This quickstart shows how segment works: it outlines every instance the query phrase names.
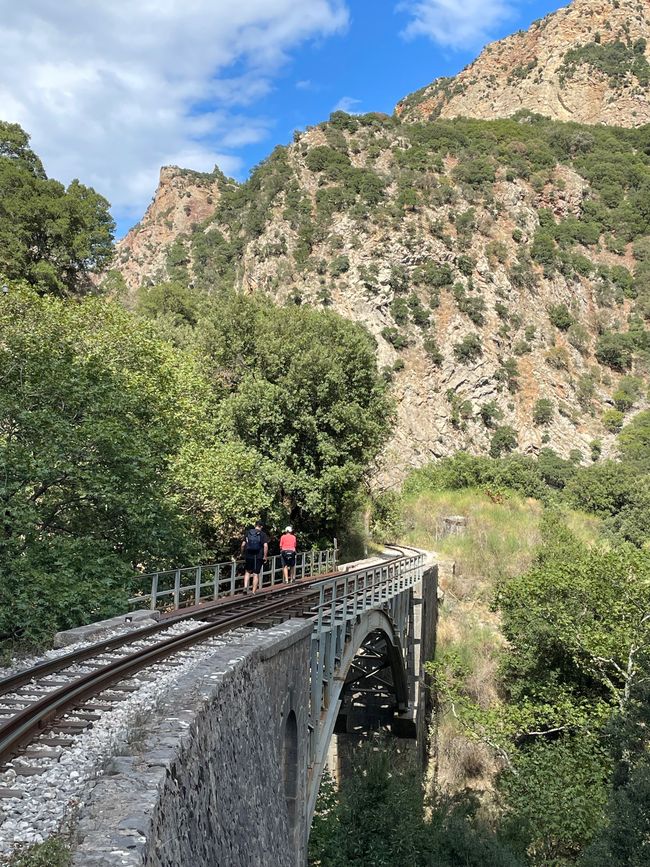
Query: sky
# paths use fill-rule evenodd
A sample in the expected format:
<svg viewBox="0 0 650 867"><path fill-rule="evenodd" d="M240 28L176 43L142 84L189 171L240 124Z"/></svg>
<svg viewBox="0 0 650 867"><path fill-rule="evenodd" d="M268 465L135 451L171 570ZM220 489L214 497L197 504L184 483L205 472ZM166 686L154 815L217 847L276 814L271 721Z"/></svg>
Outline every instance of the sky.
<svg viewBox="0 0 650 867"><path fill-rule="evenodd" d="M277 145L291 141L293 131L325 120L333 110L392 112L397 100L443 75L457 74L489 42L502 37L567 4L568 0L62 0L0 0L0 119L18 123L32 136L32 146L42 159L49 175L67 184L75 177L109 198L120 237L140 219L155 192L160 166L173 164L208 172L216 165L239 181Z"/></svg>

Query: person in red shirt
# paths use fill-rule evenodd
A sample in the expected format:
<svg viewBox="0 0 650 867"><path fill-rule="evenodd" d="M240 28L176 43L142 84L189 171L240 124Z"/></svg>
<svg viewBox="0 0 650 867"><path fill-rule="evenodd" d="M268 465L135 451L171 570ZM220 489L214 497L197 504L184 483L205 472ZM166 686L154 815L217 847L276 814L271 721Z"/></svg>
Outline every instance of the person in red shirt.
<svg viewBox="0 0 650 867"><path fill-rule="evenodd" d="M295 580L296 562L297 541L296 537L293 533L293 529L289 524L286 528L280 539L280 549L283 568L284 583L290 583Z"/></svg>

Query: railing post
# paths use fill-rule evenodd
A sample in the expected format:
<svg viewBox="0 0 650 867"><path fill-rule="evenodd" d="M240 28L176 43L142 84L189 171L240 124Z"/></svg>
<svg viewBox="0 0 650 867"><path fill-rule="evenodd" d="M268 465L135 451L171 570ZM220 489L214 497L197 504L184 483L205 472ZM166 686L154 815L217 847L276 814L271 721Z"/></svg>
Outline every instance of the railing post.
<svg viewBox="0 0 650 867"><path fill-rule="evenodd" d="M220 570L219 565L215 565L213 572L213 601L217 601L219 594L219 588Z"/></svg>
<svg viewBox="0 0 650 867"><path fill-rule="evenodd" d="M201 594L201 584L202 570L200 565L196 567L195 576L195 603L197 606L200 602Z"/></svg>
<svg viewBox="0 0 650 867"><path fill-rule="evenodd" d="M180 606L180 593L181 571L179 568L175 572L173 601L174 599L174 609L178 610Z"/></svg>
<svg viewBox="0 0 650 867"><path fill-rule="evenodd" d="M236 575L237 563L234 558L231 563L230 588L230 595L235 595L236 587Z"/></svg>
<svg viewBox="0 0 650 867"><path fill-rule="evenodd" d="M159 573L155 572L152 578L151 599L150 607L152 611L156 610L157 604L158 582L159 577Z"/></svg>

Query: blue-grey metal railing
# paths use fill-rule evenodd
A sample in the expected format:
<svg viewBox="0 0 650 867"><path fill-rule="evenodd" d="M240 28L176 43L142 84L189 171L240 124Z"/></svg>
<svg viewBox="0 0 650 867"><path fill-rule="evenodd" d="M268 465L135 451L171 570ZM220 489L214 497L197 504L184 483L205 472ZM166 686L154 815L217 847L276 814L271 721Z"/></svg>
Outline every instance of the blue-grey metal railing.
<svg viewBox="0 0 650 867"><path fill-rule="evenodd" d="M230 596L244 588L243 561L232 559L221 563L199 565L144 574L138 577L135 583L141 589L128 600L131 608L143 608L172 610L206 601L213 601L223 597ZM297 552L295 579L324 574L336 570L338 562L338 550L336 541L332 549ZM283 582L283 566L280 554L268 558L260 575L260 588L276 585Z"/></svg>
<svg viewBox="0 0 650 867"><path fill-rule="evenodd" d="M425 567L425 554L418 553L346 573L324 581L319 586L319 600L313 611L313 628L311 644L310 674L311 680L310 719L311 738L310 749L310 764L317 760L320 730L333 700L336 673L344 652L344 647L354 624L363 613L376 608L388 610L400 641L404 643L409 613L408 591L421 581Z"/></svg>

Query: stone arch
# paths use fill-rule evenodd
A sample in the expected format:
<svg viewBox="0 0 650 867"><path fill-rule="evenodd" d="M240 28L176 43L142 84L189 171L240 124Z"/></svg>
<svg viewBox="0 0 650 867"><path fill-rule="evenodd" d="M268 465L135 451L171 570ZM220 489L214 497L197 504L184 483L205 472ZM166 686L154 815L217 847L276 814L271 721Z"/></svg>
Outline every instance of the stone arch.
<svg viewBox="0 0 650 867"><path fill-rule="evenodd" d="M298 812L297 807L297 802L299 790L299 764L298 731L297 719L294 710L290 710L284 727L283 742L283 775L284 791L290 828L293 832L296 826Z"/></svg>

